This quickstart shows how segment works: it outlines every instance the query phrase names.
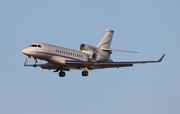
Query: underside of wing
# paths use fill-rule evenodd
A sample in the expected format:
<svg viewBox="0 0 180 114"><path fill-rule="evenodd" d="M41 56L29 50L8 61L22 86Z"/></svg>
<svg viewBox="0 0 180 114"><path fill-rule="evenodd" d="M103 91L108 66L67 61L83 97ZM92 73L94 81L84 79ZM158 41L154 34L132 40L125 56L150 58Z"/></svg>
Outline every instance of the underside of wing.
<svg viewBox="0 0 180 114"><path fill-rule="evenodd" d="M57 69L57 66L53 65L55 64L50 63L46 63L46 64L39 66L43 69Z"/></svg>
<svg viewBox="0 0 180 114"><path fill-rule="evenodd" d="M89 69L97 69L110 68L114 68L125 67L129 67L134 65L132 64L141 64L150 63L154 63L161 62L165 55L165 53L159 60L153 61L136 61L120 62L87 62L71 61L65 61L65 64L73 66L76 66L80 68L81 66L82 68L87 67Z"/></svg>
<svg viewBox="0 0 180 114"><path fill-rule="evenodd" d="M78 69L75 67L73 67L65 65L55 65L51 63L46 63L46 64L39 66L43 69L50 69L48 70L52 69L57 70L61 70L70 71L70 69Z"/></svg>
<svg viewBox="0 0 180 114"><path fill-rule="evenodd" d="M66 64L69 65L76 67L75 66L78 68L88 68L89 70L98 69L109 68L113 68L126 67L133 66L133 64L127 63L112 62L82 62L70 61L66 61Z"/></svg>
<svg viewBox="0 0 180 114"><path fill-rule="evenodd" d="M58 64L60 65L55 64L57 65L50 63L42 64L32 65L28 65L28 63L27 58L24 64L24 66L31 66L35 67L38 66L42 68L43 69L52 69L61 70L65 70L69 71L71 69L78 70L82 70L80 69L86 68L90 70L98 69L111 68L129 67L133 66L133 64L137 64L154 63L161 62L163 59L165 55L165 53L159 60L153 61L136 61L120 62L88 62L78 61L74 61L66 60L64 64Z"/></svg>

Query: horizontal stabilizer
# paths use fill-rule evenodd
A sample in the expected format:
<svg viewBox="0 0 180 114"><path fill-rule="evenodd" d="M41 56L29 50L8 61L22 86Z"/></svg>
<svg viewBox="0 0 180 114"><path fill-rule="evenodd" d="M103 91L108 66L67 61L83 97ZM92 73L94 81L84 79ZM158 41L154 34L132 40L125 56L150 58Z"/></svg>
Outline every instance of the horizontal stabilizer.
<svg viewBox="0 0 180 114"><path fill-rule="evenodd" d="M131 51L123 50L111 49L103 48L99 48L105 51L112 51L121 52L134 53L138 53L140 52Z"/></svg>

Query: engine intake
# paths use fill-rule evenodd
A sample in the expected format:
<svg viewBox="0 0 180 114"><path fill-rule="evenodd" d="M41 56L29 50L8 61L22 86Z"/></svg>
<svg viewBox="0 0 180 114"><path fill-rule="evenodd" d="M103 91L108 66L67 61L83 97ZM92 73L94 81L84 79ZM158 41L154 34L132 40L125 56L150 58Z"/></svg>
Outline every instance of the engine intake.
<svg viewBox="0 0 180 114"><path fill-rule="evenodd" d="M80 49L81 51L86 49L86 45L85 44L81 44L80 47Z"/></svg>
<svg viewBox="0 0 180 114"><path fill-rule="evenodd" d="M92 59L95 60L97 60L97 54L95 53L92 54Z"/></svg>
<svg viewBox="0 0 180 114"><path fill-rule="evenodd" d="M80 50L83 51L96 51L97 50L96 47L89 45L85 44L81 44L80 46Z"/></svg>
<svg viewBox="0 0 180 114"><path fill-rule="evenodd" d="M106 57L102 55L97 53L93 53L91 58L92 58L93 61L99 61L97 62L103 61L107 61L108 60L107 57Z"/></svg>
<svg viewBox="0 0 180 114"><path fill-rule="evenodd" d="M80 46L80 50L87 54L92 61L100 62L103 61L108 61L108 58L105 56L99 53L98 52L98 48L97 47L85 44L81 44Z"/></svg>

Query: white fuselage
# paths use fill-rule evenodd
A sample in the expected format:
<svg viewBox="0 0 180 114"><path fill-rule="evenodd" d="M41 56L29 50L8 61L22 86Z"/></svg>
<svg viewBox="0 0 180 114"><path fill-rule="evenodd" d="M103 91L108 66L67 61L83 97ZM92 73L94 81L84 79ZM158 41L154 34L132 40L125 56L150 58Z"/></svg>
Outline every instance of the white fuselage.
<svg viewBox="0 0 180 114"><path fill-rule="evenodd" d="M22 52L28 56L31 57L43 60L56 64L65 64L63 63L67 60L76 61L89 61L89 55L84 53L83 52L70 49L61 47L48 44L42 43L34 43L28 47L24 49L23 50Z"/></svg>

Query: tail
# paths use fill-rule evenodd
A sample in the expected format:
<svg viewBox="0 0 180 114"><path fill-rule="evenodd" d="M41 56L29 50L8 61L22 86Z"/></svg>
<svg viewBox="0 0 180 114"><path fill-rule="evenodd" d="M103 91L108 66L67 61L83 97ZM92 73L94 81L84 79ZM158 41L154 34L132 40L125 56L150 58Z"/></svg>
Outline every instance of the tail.
<svg viewBox="0 0 180 114"><path fill-rule="evenodd" d="M113 36L114 31L109 29L106 29L106 34L105 35L97 46L99 48L104 48L109 49L110 47Z"/></svg>
<svg viewBox="0 0 180 114"><path fill-rule="evenodd" d="M110 49L111 43L113 37L114 31L109 29L106 29L106 34L105 35L97 46L97 48L104 49ZM108 58L109 60L110 58L110 54L112 54L111 50L105 50L107 51L104 50L102 51L99 52L99 53L104 56Z"/></svg>

